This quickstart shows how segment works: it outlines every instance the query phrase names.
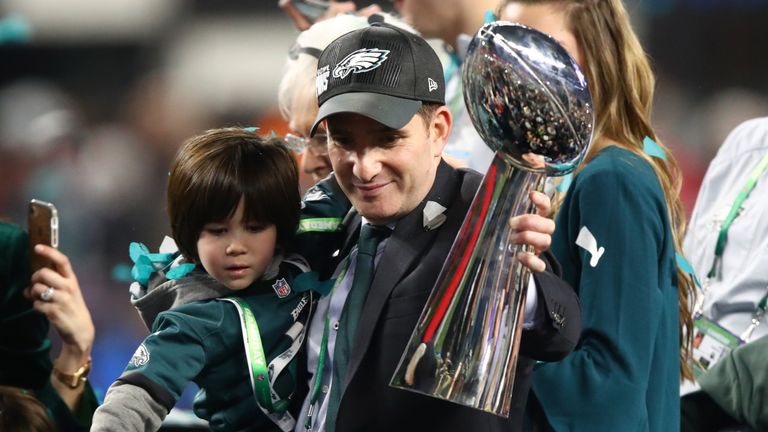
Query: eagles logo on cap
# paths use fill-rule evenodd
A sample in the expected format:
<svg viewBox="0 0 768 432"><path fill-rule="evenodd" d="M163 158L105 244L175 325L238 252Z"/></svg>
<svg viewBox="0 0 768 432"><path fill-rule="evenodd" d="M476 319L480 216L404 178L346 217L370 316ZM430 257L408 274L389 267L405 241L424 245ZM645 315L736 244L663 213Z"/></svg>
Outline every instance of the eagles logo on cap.
<svg viewBox="0 0 768 432"><path fill-rule="evenodd" d="M362 115L393 129L400 129L410 121L424 103L445 105L444 79L441 61L435 52L423 38L406 30L382 22L374 22L368 27L347 33L330 43L318 58L317 80L318 112L309 133L313 135L317 129L318 124L328 117L340 113L349 113Z"/></svg>
<svg viewBox="0 0 768 432"><path fill-rule="evenodd" d="M341 79L346 78L349 73L362 73L371 71L377 68L388 58L389 50L385 50L374 48L370 49L365 48L354 51L337 64L333 70L333 77Z"/></svg>

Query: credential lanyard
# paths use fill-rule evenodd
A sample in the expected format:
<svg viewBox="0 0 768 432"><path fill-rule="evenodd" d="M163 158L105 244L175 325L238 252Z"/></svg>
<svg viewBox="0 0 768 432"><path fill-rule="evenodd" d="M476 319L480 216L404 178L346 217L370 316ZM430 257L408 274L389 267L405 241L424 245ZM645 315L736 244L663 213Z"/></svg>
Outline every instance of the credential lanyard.
<svg viewBox="0 0 768 432"><path fill-rule="evenodd" d="M273 392L270 383L269 372L257 322L251 308L243 299L236 297L228 297L219 299L232 303L236 308L239 314L246 353L246 358L250 372L249 377L259 406L268 417L284 431L291 431L295 424L295 420L286 410L288 406L288 401L279 399L278 395Z"/></svg>
<svg viewBox="0 0 768 432"><path fill-rule="evenodd" d="M713 278L722 276L722 272L720 268L722 264L722 257L728 238L728 231L734 221L740 213L743 204L753 190L762 174L768 169L768 155L765 155L752 172L746 183L737 196L719 232L715 250L715 255L712 266L707 275L707 278L703 286L703 294L702 299L697 308L697 313L701 313L703 306L703 298L708 295L709 280ZM741 335L741 339L748 342L755 329L760 323L766 311L768 300L768 290L759 301L756 309L753 315L750 325L745 332Z"/></svg>
<svg viewBox="0 0 768 432"><path fill-rule="evenodd" d="M758 180L768 167L768 155L765 155L758 165L752 172L747 182L737 196L720 230L715 250L715 257L711 268L707 276L709 278L713 278L718 276L718 269L721 265L722 255L727 242L728 232L729 228L740 212L741 207L754 188Z"/></svg>
<svg viewBox="0 0 768 432"><path fill-rule="evenodd" d="M310 430L312 427L315 406L318 400L322 386L324 369L328 353L328 342L330 323L331 301L334 291L344 278L349 266L349 255L345 260L344 264L329 294L328 308L326 313L323 332L314 379L314 381L310 395L310 400L305 423L305 429Z"/></svg>

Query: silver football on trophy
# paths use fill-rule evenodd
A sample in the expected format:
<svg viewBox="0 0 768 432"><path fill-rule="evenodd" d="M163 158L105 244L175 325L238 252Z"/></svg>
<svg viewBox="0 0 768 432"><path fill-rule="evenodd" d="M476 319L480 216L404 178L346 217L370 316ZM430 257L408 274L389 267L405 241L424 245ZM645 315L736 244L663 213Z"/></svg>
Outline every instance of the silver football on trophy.
<svg viewBox="0 0 768 432"><path fill-rule="evenodd" d="M495 22L484 25L470 45L463 69L463 79L465 102L471 118L482 139L492 150L506 154L517 168L558 176L571 172L583 158L591 140L594 118L591 97L584 77L574 59L551 36L522 25L505 22Z"/></svg>

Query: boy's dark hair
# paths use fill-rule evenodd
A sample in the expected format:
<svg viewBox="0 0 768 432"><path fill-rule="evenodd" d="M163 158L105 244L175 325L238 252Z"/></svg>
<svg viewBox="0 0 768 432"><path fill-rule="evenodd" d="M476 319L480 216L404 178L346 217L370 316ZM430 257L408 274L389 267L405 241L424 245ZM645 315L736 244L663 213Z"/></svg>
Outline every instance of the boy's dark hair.
<svg viewBox="0 0 768 432"><path fill-rule="evenodd" d="M222 221L234 214L240 199L244 197L244 217L247 221L276 225L278 247L283 246L293 237L299 220L300 200L297 165L292 154L278 138L267 139L240 128L222 128L207 131L186 141L176 155L171 168L167 192L167 204L172 234L182 254L189 259L198 262L197 241L205 224Z"/></svg>

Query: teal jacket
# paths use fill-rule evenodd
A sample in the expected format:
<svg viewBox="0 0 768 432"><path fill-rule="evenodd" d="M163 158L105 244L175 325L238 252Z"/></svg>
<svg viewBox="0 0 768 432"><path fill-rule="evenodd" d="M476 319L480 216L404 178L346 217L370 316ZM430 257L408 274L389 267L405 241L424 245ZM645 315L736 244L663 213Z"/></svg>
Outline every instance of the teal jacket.
<svg viewBox="0 0 768 432"><path fill-rule="evenodd" d="M68 407L50 383L52 364L50 356L51 341L48 337L49 323L45 316L34 310L31 302L23 296L23 291L30 283L28 236L24 231L14 225L0 222L0 385L11 386L31 390L46 407L58 430L65 431L84 431L89 429L93 413L99 404L91 387L88 383L74 414Z"/></svg>
<svg viewBox="0 0 768 432"><path fill-rule="evenodd" d="M623 431L666 431L679 429L679 317L675 250L663 191L651 166L639 156L618 147L608 147L599 153L575 178L561 208L551 250L562 265L564 279L577 289L581 301L583 328L577 348L561 362L538 365L533 375L533 391L552 429L559 431ZM588 246L593 238L595 247Z"/></svg>

